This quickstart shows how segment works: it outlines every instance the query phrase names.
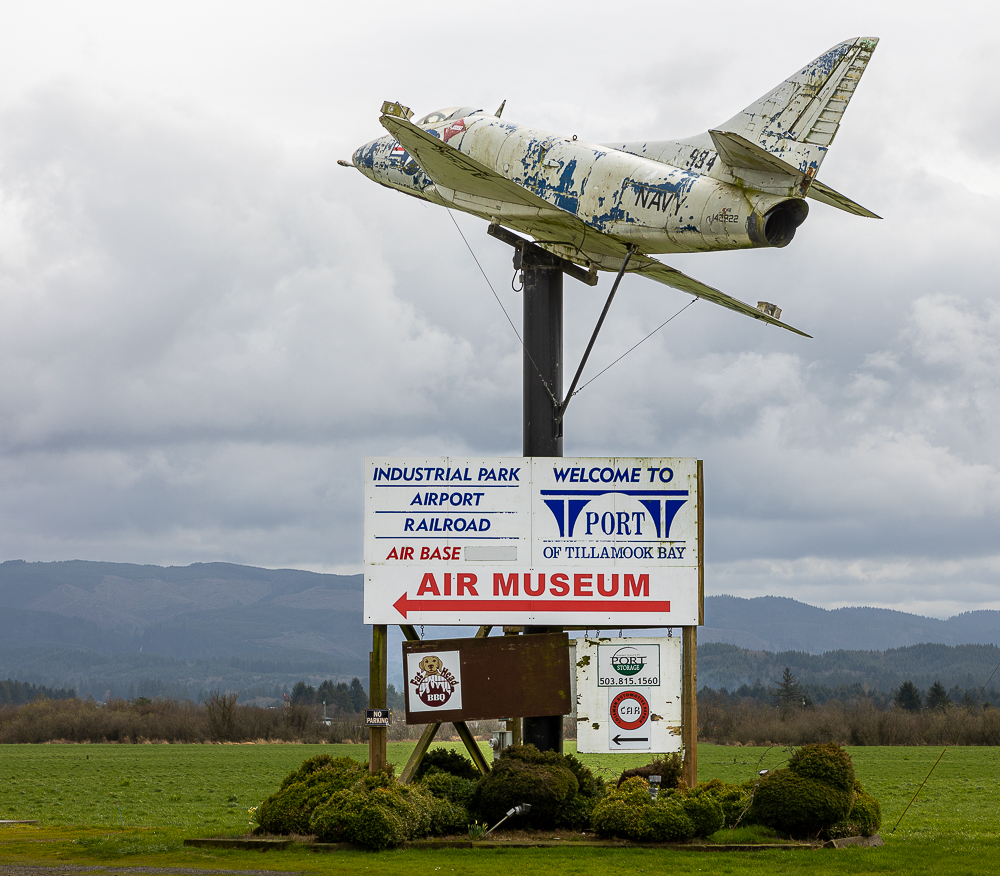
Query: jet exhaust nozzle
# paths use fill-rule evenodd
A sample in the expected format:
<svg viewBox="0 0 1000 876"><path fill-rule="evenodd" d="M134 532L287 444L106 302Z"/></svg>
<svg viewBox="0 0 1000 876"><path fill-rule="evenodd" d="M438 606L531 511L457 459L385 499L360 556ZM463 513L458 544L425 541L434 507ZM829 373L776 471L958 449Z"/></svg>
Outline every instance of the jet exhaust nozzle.
<svg viewBox="0 0 1000 876"><path fill-rule="evenodd" d="M760 247L783 247L788 245L794 237L796 229L805 221L809 211L808 203L801 199L791 199L780 202L762 214L752 213L748 222L748 233L754 244Z"/></svg>

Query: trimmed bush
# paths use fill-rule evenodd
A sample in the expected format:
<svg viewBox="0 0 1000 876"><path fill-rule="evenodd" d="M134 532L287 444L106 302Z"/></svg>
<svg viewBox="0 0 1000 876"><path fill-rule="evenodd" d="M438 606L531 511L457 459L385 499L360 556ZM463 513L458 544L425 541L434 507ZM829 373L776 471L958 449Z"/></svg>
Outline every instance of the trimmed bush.
<svg viewBox="0 0 1000 876"><path fill-rule="evenodd" d="M772 773L761 780L755 791L751 812L755 821L794 836L817 836L828 828L847 817L853 802L853 791L837 788L812 778L799 775L789 769L782 769Z"/></svg>
<svg viewBox="0 0 1000 876"><path fill-rule="evenodd" d="M285 777L280 785L279 790L283 789L294 783L303 782L318 773L324 773L333 772L339 774L349 773L360 778L367 774L367 763L360 763L348 757L334 759L329 755L323 754L315 756L304 761L300 767Z"/></svg>
<svg viewBox="0 0 1000 876"><path fill-rule="evenodd" d="M647 826L646 835L649 840L660 842L676 842L686 840L698 835L696 829L683 804L676 798L666 798L652 803L643 810Z"/></svg>
<svg viewBox="0 0 1000 876"><path fill-rule="evenodd" d="M750 805L755 782L751 781L741 784L731 784L725 783L718 779L713 779L708 782L698 786L697 791L709 795L719 803L723 815L725 827L733 827L739 824L743 826L754 823L750 811Z"/></svg>
<svg viewBox="0 0 1000 876"><path fill-rule="evenodd" d="M788 769L800 776L813 779L844 791L852 791L855 780L854 770L849 754L836 743L803 745L793 754L788 763Z"/></svg>
<svg viewBox="0 0 1000 876"><path fill-rule="evenodd" d="M591 821L593 828L600 836L659 842L679 841L691 838L696 834L695 825L685 810L681 795L664 795L654 803L650 798L648 782L642 776L632 776L616 788L612 789L595 805Z"/></svg>
<svg viewBox="0 0 1000 876"><path fill-rule="evenodd" d="M435 797L468 806L476 792L477 782L463 778L434 769L423 776L418 784Z"/></svg>
<svg viewBox="0 0 1000 876"><path fill-rule="evenodd" d="M348 758L333 759L326 755L320 755L305 761L299 769L286 776L277 792L265 799L257 809L256 816L260 832L275 834L308 834L310 830L310 821L313 811L337 792L348 788L368 778L367 765Z"/></svg>
<svg viewBox="0 0 1000 876"><path fill-rule="evenodd" d="M693 825L693 836L706 837L721 829L725 823L725 819L722 807L710 792L706 792L699 789L694 789L674 798L677 799Z"/></svg>
<svg viewBox="0 0 1000 876"><path fill-rule="evenodd" d="M460 803L441 798L433 798L433 808L431 817L430 834L441 835L466 834L468 828L473 820L467 807Z"/></svg>
<svg viewBox="0 0 1000 876"><path fill-rule="evenodd" d="M421 788L400 785L389 777L391 785L370 787L363 782L357 784L354 788L337 792L328 801L317 807L310 820L310 828L322 842L352 842L374 851L394 847L415 836L425 836L431 829L435 806L433 798Z"/></svg>
<svg viewBox="0 0 1000 876"><path fill-rule="evenodd" d="M563 762L563 757L555 752L540 753L534 746L510 746L493 765L491 772L480 780L474 802L475 811L490 824L496 823L513 807L523 803L531 804L531 812L519 818L518 827L552 828L561 823L569 805L578 794L579 784L573 772Z"/></svg>
<svg viewBox="0 0 1000 876"><path fill-rule="evenodd" d="M439 748L428 751L422 760L413 779L418 780L433 769L458 777L475 781L482 776L471 760L454 749Z"/></svg>
<svg viewBox="0 0 1000 876"><path fill-rule="evenodd" d="M589 825L594 803L604 792L604 781L598 778L575 757L562 755L553 751L543 753L531 744L511 746L502 751L489 774L481 779L469 808L474 815L491 824L500 820L509 809L522 803L532 804L531 812L517 820L517 827L545 828L560 827L583 828Z"/></svg>
<svg viewBox="0 0 1000 876"><path fill-rule="evenodd" d="M851 836L873 836L881 826L882 819L880 805L872 795L865 791L860 782L854 781L854 801L850 812L845 820L832 826L826 833L829 838L837 838Z"/></svg>
<svg viewBox="0 0 1000 876"><path fill-rule="evenodd" d="M641 839L648 828L643 815L643 809L651 804L648 791L648 784L643 777L631 777L607 793L595 806L591 819L592 828L602 837L615 837Z"/></svg>
<svg viewBox="0 0 1000 876"><path fill-rule="evenodd" d="M431 829L432 833L443 835L465 832L472 819L468 808L476 791L476 782L445 773L435 768L424 775L418 784L434 798L434 808Z"/></svg>

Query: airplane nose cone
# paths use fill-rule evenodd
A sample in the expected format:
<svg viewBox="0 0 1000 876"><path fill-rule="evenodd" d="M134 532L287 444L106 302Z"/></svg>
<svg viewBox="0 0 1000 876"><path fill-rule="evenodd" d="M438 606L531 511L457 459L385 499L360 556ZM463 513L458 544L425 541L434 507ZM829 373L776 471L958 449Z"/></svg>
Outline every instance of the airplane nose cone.
<svg viewBox="0 0 1000 876"><path fill-rule="evenodd" d="M354 166L367 176L373 178L374 166L375 161L374 152L378 142L377 139L357 148L353 154L351 160Z"/></svg>

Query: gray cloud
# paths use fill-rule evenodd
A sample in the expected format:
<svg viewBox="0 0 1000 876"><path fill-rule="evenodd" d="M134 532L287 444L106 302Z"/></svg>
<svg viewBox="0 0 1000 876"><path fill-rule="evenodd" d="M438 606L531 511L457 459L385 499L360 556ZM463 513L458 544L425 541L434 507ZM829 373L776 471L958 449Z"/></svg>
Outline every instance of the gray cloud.
<svg viewBox="0 0 1000 876"><path fill-rule="evenodd" d="M845 18L804 39L797 23L777 24L770 43L745 39L754 18L734 4L707 57L704 43L689 35L661 53L635 27L615 57L586 17L571 20L549 61L518 48L516 15L488 30L474 17L437 7L418 18L437 38L419 42L345 13L332 57L317 30L294 49L283 31L269 43L253 25L227 58L247 77L214 71L201 49L173 74L115 53L96 35L91 66L71 58L66 72L28 64L0 98L0 554L31 559L84 558L174 563L213 559L354 572L361 560L361 459L368 454L520 453L520 356L517 341L448 214L373 185L333 161L379 133L375 113L382 98L398 97L418 108L508 97L510 118L599 139L687 135L733 113L822 49L858 30ZM567 454L687 454L707 461L709 592L789 595L823 605L876 604L940 614L997 604L1000 483L998 450L1000 314L995 293L996 257L991 222L1000 191L983 138L969 140L977 107L949 96L972 80L996 39L981 25L965 53L947 34L967 33L972 7L933 27L879 12L870 29L885 36L822 172L824 180L887 217L864 221L819 205L786 250L676 257L671 264L746 300L771 299L816 340L797 338L698 302L580 394L567 417ZM586 380L687 303L686 296L628 277L595 352ZM483 222L455 217L514 322L521 323L508 249L486 237ZM596 291L567 280L567 366L575 365L603 302L608 279ZM279 89L249 58L263 44ZM943 133L925 125L931 107L942 107ZM932 44L940 81L923 76ZM509 49L501 77L490 57ZM557 11L544 10L539 27L559 21ZM640 19L659 7L637 3ZM463 46L476 33L475 58Z"/></svg>

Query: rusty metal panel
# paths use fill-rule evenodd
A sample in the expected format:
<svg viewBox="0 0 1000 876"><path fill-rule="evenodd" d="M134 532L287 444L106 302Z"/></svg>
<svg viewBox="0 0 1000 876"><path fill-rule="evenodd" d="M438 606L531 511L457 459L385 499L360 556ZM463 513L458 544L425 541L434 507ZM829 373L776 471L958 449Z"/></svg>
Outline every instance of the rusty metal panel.
<svg viewBox="0 0 1000 876"><path fill-rule="evenodd" d="M406 722L410 724L566 714L572 711L568 636L564 632L507 637L412 641L402 643L403 663L406 676Z"/></svg>
<svg viewBox="0 0 1000 876"><path fill-rule="evenodd" d="M365 462L365 623L533 625L593 627L693 625L699 623L700 495L697 460L669 458L448 458L368 458Z"/></svg>
<svg viewBox="0 0 1000 876"><path fill-rule="evenodd" d="M584 638L576 640L577 751L589 753L633 751L666 752L681 750L682 689L681 638Z"/></svg>

